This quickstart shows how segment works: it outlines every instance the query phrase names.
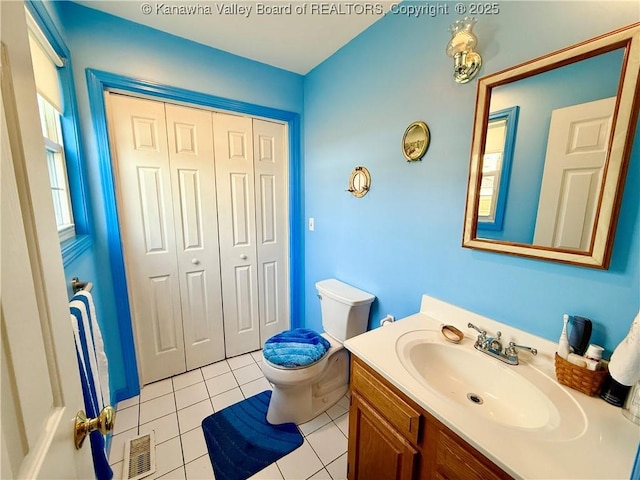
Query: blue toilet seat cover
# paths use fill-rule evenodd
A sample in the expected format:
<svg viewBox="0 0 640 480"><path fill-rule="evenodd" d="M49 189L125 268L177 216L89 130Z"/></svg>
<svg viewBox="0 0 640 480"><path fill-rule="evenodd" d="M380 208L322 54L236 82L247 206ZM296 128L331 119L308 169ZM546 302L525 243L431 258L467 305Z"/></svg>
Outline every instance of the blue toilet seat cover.
<svg viewBox="0 0 640 480"><path fill-rule="evenodd" d="M304 367L314 363L321 359L329 349L331 345L329 341L316 332L310 329L297 328L274 335L265 342L263 349L263 355L266 360L272 364L286 368Z"/></svg>

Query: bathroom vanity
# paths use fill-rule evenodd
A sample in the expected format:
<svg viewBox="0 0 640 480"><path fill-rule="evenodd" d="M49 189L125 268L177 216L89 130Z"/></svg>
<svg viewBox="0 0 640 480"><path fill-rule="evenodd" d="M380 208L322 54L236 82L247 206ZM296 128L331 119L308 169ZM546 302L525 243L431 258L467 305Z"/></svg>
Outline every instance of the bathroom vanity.
<svg viewBox="0 0 640 480"><path fill-rule="evenodd" d="M591 397L561 385L555 379L553 356L557 347L554 343L424 295L419 313L348 340L345 345L351 352L351 400L349 434L348 480L377 478L384 479L443 479L572 478L629 479L640 436L640 429L622 415L620 410L595 397ZM535 357L525 350L519 352L519 365L507 365L476 350L474 344L477 333L467 327L470 322L491 333L501 331L503 340L535 347L539 353ZM466 334L459 344L450 343L441 335L440 328L445 323L455 326Z"/></svg>
<svg viewBox="0 0 640 480"><path fill-rule="evenodd" d="M512 478L443 424L397 389L358 358L354 356L352 360L352 383L349 433L348 478L352 480L362 480L375 478L404 480L415 479L460 479L495 480Z"/></svg>

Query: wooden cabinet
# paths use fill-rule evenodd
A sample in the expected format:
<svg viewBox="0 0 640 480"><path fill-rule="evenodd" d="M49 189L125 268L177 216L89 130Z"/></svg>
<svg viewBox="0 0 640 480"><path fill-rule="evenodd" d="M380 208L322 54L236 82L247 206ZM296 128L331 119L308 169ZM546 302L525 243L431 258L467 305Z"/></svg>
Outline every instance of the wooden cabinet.
<svg viewBox="0 0 640 480"><path fill-rule="evenodd" d="M349 474L349 479L354 480L382 479L383 478L409 480L414 478L416 469L417 449L406 439L360 395L354 392L352 396L352 404L350 412L349 465L354 468Z"/></svg>
<svg viewBox="0 0 640 480"><path fill-rule="evenodd" d="M352 356L351 375L351 394L348 457L348 480L355 480L431 480L488 480L511 479L511 477L379 375L355 356Z"/></svg>

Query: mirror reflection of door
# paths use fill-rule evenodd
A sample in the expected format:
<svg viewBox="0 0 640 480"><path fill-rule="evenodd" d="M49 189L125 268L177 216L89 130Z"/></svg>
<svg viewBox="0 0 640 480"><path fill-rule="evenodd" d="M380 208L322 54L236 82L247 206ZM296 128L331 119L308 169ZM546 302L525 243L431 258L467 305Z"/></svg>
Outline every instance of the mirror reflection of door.
<svg viewBox="0 0 640 480"><path fill-rule="evenodd" d="M592 230L594 223L612 126L616 98L613 97L554 110L551 115L551 120L533 244L565 249L589 250Z"/></svg>

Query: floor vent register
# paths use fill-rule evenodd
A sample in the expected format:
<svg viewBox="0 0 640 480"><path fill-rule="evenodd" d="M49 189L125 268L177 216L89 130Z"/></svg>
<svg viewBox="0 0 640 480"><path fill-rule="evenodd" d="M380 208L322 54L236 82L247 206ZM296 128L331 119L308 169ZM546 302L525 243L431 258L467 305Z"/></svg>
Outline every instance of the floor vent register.
<svg viewBox="0 0 640 480"><path fill-rule="evenodd" d="M153 474L156 470L155 447L155 432L152 432L130 439L125 443L124 465L122 478L128 480L138 480Z"/></svg>

